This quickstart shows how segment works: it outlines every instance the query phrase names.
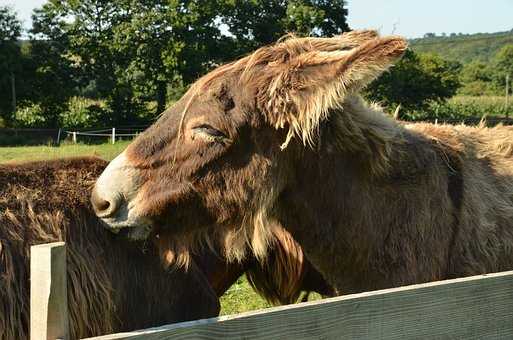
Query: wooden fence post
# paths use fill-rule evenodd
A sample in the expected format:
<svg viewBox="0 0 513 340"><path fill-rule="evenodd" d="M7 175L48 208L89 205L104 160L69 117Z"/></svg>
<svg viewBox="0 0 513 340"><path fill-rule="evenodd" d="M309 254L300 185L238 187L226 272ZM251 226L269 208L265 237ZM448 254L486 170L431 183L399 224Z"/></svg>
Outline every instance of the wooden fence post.
<svg viewBox="0 0 513 340"><path fill-rule="evenodd" d="M59 128L57 136L56 145L59 146L60 144L62 129L63 128Z"/></svg>
<svg viewBox="0 0 513 340"><path fill-rule="evenodd" d="M113 127L112 130L112 144L115 144L115 138L116 136L115 131L115 127Z"/></svg>
<svg viewBox="0 0 513 340"><path fill-rule="evenodd" d="M30 338L33 340L42 340L69 339L68 328L67 280L66 269L66 250L64 242L57 242L53 243L31 246L30 267Z"/></svg>
<svg viewBox="0 0 513 340"><path fill-rule="evenodd" d="M507 74L506 77L506 87L505 100L506 118L509 118L509 74Z"/></svg>
<svg viewBox="0 0 513 340"><path fill-rule="evenodd" d="M77 142L77 134L76 132L72 132L72 140L75 145Z"/></svg>

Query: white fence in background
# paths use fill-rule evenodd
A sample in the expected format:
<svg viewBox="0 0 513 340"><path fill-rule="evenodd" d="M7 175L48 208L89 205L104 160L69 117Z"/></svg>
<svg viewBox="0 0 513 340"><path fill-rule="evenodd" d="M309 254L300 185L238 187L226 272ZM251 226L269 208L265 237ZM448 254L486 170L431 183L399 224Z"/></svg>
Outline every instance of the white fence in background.
<svg viewBox="0 0 513 340"><path fill-rule="evenodd" d="M102 137L108 137L112 144L115 144L116 138L123 137L135 137L143 131L139 129L132 129L126 128L118 129L118 132L114 126L113 128L109 129L92 130L82 131L64 131L67 135L72 137L73 143L77 143L77 136ZM59 131L59 136L57 142L60 143L60 137L61 131ZM136 131L132 133L129 131Z"/></svg>
<svg viewBox="0 0 513 340"><path fill-rule="evenodd" d="M112 143L123 138L134 138L146 129L150 124L146 125L121 126L111 127L105 127L86 129L46 128L0 128L0 145L9 145L9 140L12 140L15 145L23 145L23 141L27 141L27 144L48 144L59 145L64 139L70 139L73 143L77 143L81 141L85 141L89 142L95 140L107 139Z"/></svg>
<svg viewBox="0 0 513 340"><path fill-rule="evenodd" d="M72 143L78 143L78 139L80 136L91 137L98 137L103 138L107 137L113 145L116 141L116 140L120 138L127 137L133 138L139 135L143 131L148 127L146 126L137 126L133 127L124 127L116 128L116 127L100 129L90 130L64 130L60 129L57 138L57 144L59 144L61 140L63 133L71 137Z"/></svg>

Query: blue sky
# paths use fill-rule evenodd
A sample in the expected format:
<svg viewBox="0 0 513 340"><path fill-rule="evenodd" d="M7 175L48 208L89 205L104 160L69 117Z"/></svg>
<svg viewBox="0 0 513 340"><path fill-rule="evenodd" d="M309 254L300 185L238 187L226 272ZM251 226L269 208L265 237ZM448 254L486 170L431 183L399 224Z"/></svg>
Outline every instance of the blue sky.
<svg viewBox="0 0 513 340"><path fill-rule="evenodd" d="M351 28L377 28L384 34L396 33L410 38L422 36L428 32L440 33L444 32L467 33L506 31L513 29L513 0L428 0L348 0L349 15L348 20ZM24 21L26 26L30 26L30 14L33 8L41 6L46 0L0 0L0 5L10 5L14 7Z"/></svg>
<svg viewBox="0 0 513 340"><path fill-rule="evenodd" d="M425 0L387 0L383 1L369 0L348 0L349 15L348 20L351 28L379 28L382 34L389 34L393 32L395 27L395 33L410 38L423 36L426 32L441 33L470 33L508 31L513 29L513 0Z"/></svg>

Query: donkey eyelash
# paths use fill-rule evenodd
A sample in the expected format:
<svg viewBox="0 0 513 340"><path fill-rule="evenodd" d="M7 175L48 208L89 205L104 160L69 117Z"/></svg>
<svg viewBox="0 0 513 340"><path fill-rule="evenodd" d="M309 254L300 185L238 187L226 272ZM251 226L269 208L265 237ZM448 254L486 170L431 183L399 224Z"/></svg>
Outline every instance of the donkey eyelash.
<svg viewBox="0 0 513 340"><path fill-rule="evenodd" d="M220 141L228 139L228 138L225 133L216 129L211 126L207 124L203 124L193 128L193 130L203 135L207 139L211 141Z"/></svg>

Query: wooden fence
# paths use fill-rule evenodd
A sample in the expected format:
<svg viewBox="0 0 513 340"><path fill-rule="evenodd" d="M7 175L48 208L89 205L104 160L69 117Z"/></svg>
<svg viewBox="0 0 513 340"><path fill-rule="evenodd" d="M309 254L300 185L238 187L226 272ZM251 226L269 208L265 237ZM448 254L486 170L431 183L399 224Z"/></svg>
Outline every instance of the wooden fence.
<svg viewBox="0 0 513 340"><path fill-rule="evenodd" d="M409 286L345 296L235 315L181 323L143 330L96 337L88 340L127 339L153 340L158 339L296 339L513 339L513 271L505 272ZM51 339L67 336L67 319L65 303L65 258L64 245L60 243L33 247L32 260L36 254L41 257L30 263L41 267L31 269L31 294L44 294L31 300L31 329L39 333L31 333L32 340Z"/></svg>

